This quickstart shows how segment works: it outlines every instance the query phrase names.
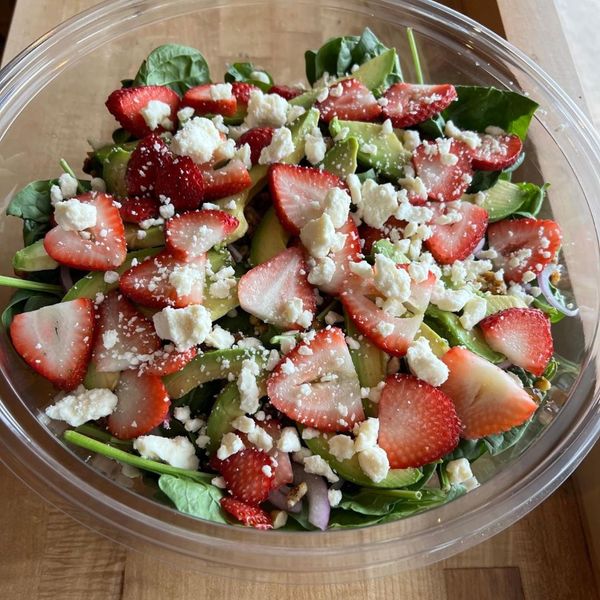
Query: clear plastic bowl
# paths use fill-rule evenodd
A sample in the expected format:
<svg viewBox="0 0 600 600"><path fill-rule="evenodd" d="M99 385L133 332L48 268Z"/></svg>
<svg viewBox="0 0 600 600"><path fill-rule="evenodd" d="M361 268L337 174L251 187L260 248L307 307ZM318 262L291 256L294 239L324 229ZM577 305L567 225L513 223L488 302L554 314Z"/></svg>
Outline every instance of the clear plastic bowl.
<svg viewBox="0 0 600 600"><path fill-rule="evenodd" d="M557 351L580 368L578 376L564 378L538 423L516 449L478 466L483 486L446 506L383 526L318 533L266 532L214 524L186 516L153 500L141 480L127 480L115 463L66 447L56 436L59 430L40 416L52 395L50 387L32 374L15 354L5 333L0 336L0 453L6 464L35 490L79 520L133 547L153 551L194 568L210 568L212 573L290 582L344 580L428 564L470 547L513 523L549 495L574 469L598 437L599 411L597 383L600 254L598 240L599 145L590 123L558 86L527 57L488 30L455 12L427 0L313 0L260 2L191 0L120 0L103 4L68 21L33 44L0 72L0 195L3 209L14 191L35 178L43 179L57 176L59 156L79 167L88 147L85 139L108 139L114 123L102 104L121 79L133 75L143 57L157 45L175 41L200 48L207 58L217 81L227 62L244 57L268 69L281 83L303 79L303 52L331 37L371 27L387 45L399 48L406 79L412 80L404 27L415 28L427 80L488 85L524 91L540 103L526 147L528 158L516 177L536 182L551 181L550 206L564 233L564 253L577 303L581 306L580 318L563 321L555 330ZM0 253L1 272L10 273L12 253L21 246L20 222L1 216L0 229L4 240ZM2 306L10 294L2 290Z"/></svg>

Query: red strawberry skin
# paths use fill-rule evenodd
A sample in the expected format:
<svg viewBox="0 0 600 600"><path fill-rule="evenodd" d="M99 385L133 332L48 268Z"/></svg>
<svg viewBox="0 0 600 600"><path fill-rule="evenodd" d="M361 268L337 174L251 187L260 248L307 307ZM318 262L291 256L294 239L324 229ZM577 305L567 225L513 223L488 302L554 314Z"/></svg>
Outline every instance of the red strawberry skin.
<svg viewBox="0 0 600 600"><path fill-rule="evenodd" d="M140 86L142 87L123 88L112 92L106 101L106 105L110 113L114 116L121 126L136 137L141 138L152 133L140 111L151 101L156 100L168 104L171 108L170 120L176 123L176 114L180 103L180 99L176 92L165 86Z"/></svg>
<svg viewBox="0 0 600 600"><path fill-rule="evenodd" d="M474 168L479 170L494 171L506 169L514 164L517 160L522 150L522 140L516 135L512 134L494 135L484 134L480 136L482 142L480 146L472 150L472 163Z"/></svg>
<svg viewBox="0 0 600 600"><path fill-rule="evenodd" d="M271 143L274 131L274 129L270 127L256 127L243 134L237 141L237 146L240 147L247 143L250 147L251 157L251 161L253 165L258 164L261 152L266 147Z"/></svg>
<svg viewBox="0 0 600 600"><path fill-rule="evenodd" d="M472 254L485 234L488 223L488 214L486 210L476 205L460 201L451 210L446 204L443 208L439 205L433 205L434 217L430 225L433 234L425 241L425 245L439 264L451 264L455 261L465 259ZM452 212L457 212L463 217L459 222L444 224L437 224L435 220Z"/></svg>
<svg viewBox="0 0 600 600"><path fill-rule="evenodd" d="M49 380L60 389L69 391L81 384L84 378L92 349L92 342L94 334L94 304L90 299L82 298L45 307L40 309L16 315L10 324L10 337L17 352L32 369Z"/></svg>
<svg viewBox="0 0 600 600"><path fill-rule="evenodd" d="M162 195L170 199L176 211L181 212L198 208L204 199L204 184L202 172L189 156L179 156L174 158L165 159L162 169L158 172L155 185L156 195Z"/></svg>
<svg viewBox="0 0 600 600"><path fill-rule="evenodd" d="M127 164L126 177L127 190L129 195L134 196L143 196L151 193L154 189L158 173L162 168L166 159L168 158L169 152L166 144L159 136L153 133L141 140L132 153Z"/></svg>
<svg viewBox="0 0 600 600"><path fill-rule="evenodd" d="M222 198L236 194L252 186L252 181L249 172L240 160L235 159L230 161L223 167L216 169L211 166L204 166L201 171L204 184L204 200L209 201Z"/></svg>
<svg viewBox="0 0 600 600"><path fill-rule="evenodd" d="M232 497L223 497L220 501L221 506L224 510L246 526L253 527L262 530L273 529L273 523L270 515L258 506L248 504Z"/></svg>
<svg viewBox="0 0 600 600"><path fill-rule="evenodd" d="M274 484L274 474L276 466L272 458L266 453L255 448L245 448L220 462L219 470L225 481L227 488L234 497L244 502L252 504L258 504L266 500Z"/></svg>
<svg viewBox="0 0 600 600"><path fill-rule="evenodd" d="M460 436L467 439L475 439L504 432L527 421L537 409L537 405L529 395L511 376L495 365L464 348L457 346L450 349L442 358L449 370L449 378L439 388L452 399L463 428Z"/></svg>
<svg viewBox="0 0 600 600"><path fill-rule="evenodd" d="M236 99L238 105L246 106L249 101L251 92L255 90L260 89L256 86L245 82L232 82L232 92Z"/></svg>
<svg viewBox="0 0 600 600"><path fill-rule="evenodd" d="M321 102L317 102L315 105L320 112L320 118L326 122L330 121L335 117L344 120L367 121L373 121L379 118L382 111L381 107L378 103L371 91L356 79L350 78L329 86L329 94L327 98ZM341 94L337 95L340 88Z"/></svg>
<svg viewBox="0 0 600 600"><path fill-rule="evenodd" d="M236 113L237 107L237 101L235 95L232 94L231 98L221 99L213 99L211 95L212 84L203 84L205 85L196 86L186 91L182 99L182 106L188 106L194 108L195 111L201 114L219 114L225 116L232 116Z"/></svg>
<svg viewBox="0 0 600 600"><path fill-rule="evenodd" d="M277 94L282 97L289 101L303 93L303 91L301 88L284 85L273 85L269 90L269 94Z"/></svg>
<svg viewBox="0 0 600 600"><path fill-rule="evenodd" d="M132 197L119 200L120 206L118 209L123 222L138 224L148 219L156 219L159 215L160 202L154 198L148 197Z"/></svg>
<svg viewBox="0 0 600 600"><path fill-rule="evenodd" d="M96 225L88 230L90 234L90 239L85 239L76 231L67 231L58 226L49 231L44 238L44 247L47 253L55 260L63 265L82 270L108 271L120 266L126 258L127 249L123 222L117 208L113 203L112 197L102 193L92 192L75 198L81 202L92 204L97 210Z"/></svg>
<svg viewBox="0 0 600 600"><path fill-rule="evenodd" d="M488 227L488 238L489 246L499 252L500 256L495 263L504 269L504 276L506 281L520 283L525 272L530 271L539 274L545 266L553 262L562 243L562 236L560 228L557 223L551 220L526 219L503 220L492 224Z"/></svg>
<svg viewBox="0 0 600 600"><path fill-rule="evenodd" d="M159 425L168 417L170 402L166 389L160 377L141 373L132 369L121 373L115 392L118 398L117 408L108 418L108 429L113 436L123 440L132 439L146 434Z"/></svg>
<svg viewBox="0 0 600 600"><path fill-rule="evenodd" d="M391 468L400 468L419 467L438 460L454 449L458 444L461 425L452 400L443 392L411 375L397 374L387 377L378 406L380 427L378 443L387 453Z"/></svg>
<svg viewBox="0 0 600 600"><path fill-rule="evenodd" d="M509 308L493 314L482 320L479 325L486 341L491 348L505 355L511 362L537 376L541 376L546 368L553 354L553 342L550 321L546 314L535 308Z"/></svg>
<svg viewBox="0 0 600 600"><path fill-rule="evenodd" d="M182 370L197 354L197 348L193 347L181 352L165 347L154 352L153 357L150 361L144 363L140 368L140 372L163 377Z"/></svg>
<svg viewBox="0 0 600 600"><path fill-rule="evenodd" d="M457 99L456 89L451 84L431 85L419 85L407 83L395 83L383 94L388 103L383 108L383 117L391 120L394 127L403 128L415 125L431 118L441 112Z"/></svg>

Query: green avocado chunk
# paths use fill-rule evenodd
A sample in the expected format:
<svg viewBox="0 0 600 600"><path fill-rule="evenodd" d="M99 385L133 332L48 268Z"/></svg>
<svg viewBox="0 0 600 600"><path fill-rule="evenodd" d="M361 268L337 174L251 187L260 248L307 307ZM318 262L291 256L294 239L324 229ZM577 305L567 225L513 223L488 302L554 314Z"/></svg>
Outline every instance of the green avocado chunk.
<svg viewBox="0 0 600 600"><path fill-rule="evenodd" d="M132 152L119 146L114 146L102 162L103 170L103 178L106 184L107 191L115 196L119 198L125 198L127 195L127 190L126 177L127 165L131 156Z"/></svg>
<svg viewBox="0 0 600 600"><path fill-rule="evenodd" d="M113 390L115 389L119 379L120 373L118 372L99 372L97 371L93 361L90 361L83 384L87 389L102 388Z"/></svg>
<svg viewBox="0 0 600 600"><path fill-rule="evenodd" d="M357 158L359 146L358 140L354 137L347 137L346 139L336 142L327 152L323 160L322 165L325 170L334 174L344 180L349 175L355 173L357 166Z"/></svg>
<svg viewBox="0 0 600 600"><path fill-rule="evenodd" d="M508 295L490 295L492 294L483 296L486 301L486 316L488 316L509 308L526 308L527 306L525 302L516 296Z"/></svg>
<svg viewBox="0 0 600 600"><path fill-rule="evenodd" d="M477 198L483 198L478 204L488 212L490 222L500 221L518 210L526 199L527 195L519 186L508 181L498 180L494 185L484 192L482 192L483 197L478 194L464 194L461 199L475 204Z"/></svg>
<svg viewBox="0 0 600 600"><path fill-rule="evenodd" d="M21 249L15 253L12 263L15 271L27 272L31 272L49 270L53 270L60 265L48 255L45 249L43 238L34 243Z"/></svg>
<svg viewBox="0 0 600 600"><path fill-rule="evenodd" d="M165 242L164 231L161 226L153 226L145 230L139 229L136 225L129 223L125 223L125 235L127 246L130 251L164 246ZM142 237L137 236L139 231L145 231L145 235Z"/></svg>
<svg viewBox="0 0 600 600"><path fill-rule="evenodd" d="M250 261L253 266L261 264L265 262L279 253L286 249L290 235L282 226L277 216L273 207L270 207L263 216L256 229L252 238L250 253Z"/></svg>

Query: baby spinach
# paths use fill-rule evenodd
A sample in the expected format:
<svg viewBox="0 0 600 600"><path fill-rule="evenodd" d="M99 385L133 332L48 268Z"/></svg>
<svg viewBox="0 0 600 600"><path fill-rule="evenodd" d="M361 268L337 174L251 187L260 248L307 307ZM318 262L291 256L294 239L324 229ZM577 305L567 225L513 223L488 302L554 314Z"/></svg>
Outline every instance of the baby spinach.
<svg viewBox="0 0 600 600"><path fill-rule="evenodd" d="M525 199L519 210L513 214L520 216L531 218L537 217L543 205L547 190L551 184L546 183L541 186L531 183L520 182L516 184L520 189L524 195Z"/></svg>
<svg viewBox="0 0 600 600"><path fill-rule="evenodd" d="M388 50L368 27L358 36L346 36L330 39L320 48L316 52L309 50L305 52L305 61L306 73L308 81L312 85L326 73L333 77L342 77L350 73L353 65L360 65ZM391 73L387 76L386 87L402 80L402 75L399 61L396 55Z"/></svg>
<svg viewBox="0 0 600 600"><path fill-rule="evenodd" d="M158 484L163 493L168 497L179 511L203 519L219 523L227 523L220 506L220 500L223 496L223 491L210 483L194 481L184 478L164 474L159 477Z"/></svg>
<svg viewBox="0 0 600 600"><path fill-rule="evenodd" d="M273 85L273 80L270 74L265 70L257 68L250 62L239 62L230 65L224 76L225 82L233 83L234 82L247 82L260 88L263 92L267 92ZM262 80L267 78L267 82ZM255 76L259 73L259 77Z"/></svg>
<svg viewBox="0 0 600 600"><path fill-rule="evenodd" d="M175 44L166 44L158 47L151 52L141 65L133 81L133 86L157 85L168 86L180 95L184 94L189 88L210 82L209 67L203 55L196 49L186 46Z"/></svg>
<svg viewBox="0 0 600 600"><path fill-rule="evenodd" d="M60 300L58 296L42 292L23 289L18 289L9 301L0 318L3 326L8 329L15 315L25 312L27 312L56 303Z"/></svg>
<svg viewBox="0 0 600 600"><path fill-rule="evenodd" d="M482 439L489 454L493 456L497 455L507 450L513 446L522 438L532 421L531 418L520 426L514 427L504 433L488 436Z"/></svg>

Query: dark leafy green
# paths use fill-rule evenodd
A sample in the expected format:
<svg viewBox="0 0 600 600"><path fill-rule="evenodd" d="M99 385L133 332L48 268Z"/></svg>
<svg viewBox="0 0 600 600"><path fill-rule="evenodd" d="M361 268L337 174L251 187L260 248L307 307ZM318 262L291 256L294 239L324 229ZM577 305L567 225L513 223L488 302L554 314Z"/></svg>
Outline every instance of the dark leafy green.
<svg viewBox="0 0 600 600"><path fill-rule="evenodd" d="M36 291L26 290L17 290L9 301L0 318L4 327L8 328L15 315L33 310L59 302L60 298L58 296Z"/></svg>
<svg viewBox="0 0 600 600"><path fill-rule="evenodd" d="M510 167L501 171L475 171L473 178L468 190L468 193L475 193L486 190L493 186L499 180L511 181L513 172L520 167L524 160L526 153L522 151L516 162Z"/></svg>
<svg viewBox="0 0 600 600"><path fill-rule="evenodd" d="M545 198L547 189L549 188L550 184L546 183L541 186L531 183L526 183L522 182L516 184L524 194L526 198L519 211L513 214L520 216L534 218L538 215L542 208Z"/></svg>
<svg viewBox="0 0 600 600"><path fill-rule="evenodd" d="M558 310L553 306L549 304L542 294L539 296L535 297L532 303L532 306L541 310L545 313L553 324L557 323L564 319L566 315L562 312ZM551 286L552 291L558 294L557 290ZM559 299L560 300L564 305L563 301Z"/></svg>
<svg viewBox="0 0 600 600"><path fill-rule="evenodd" d="M360 65L388 50L368 27L358 36L347 36L329 39L317 52L309 50L305 52L305 61L306 73L308 81L312 85L326 73L334 77L341 77L350 73L353 65ZM388 75L385 87L403 80L399 61L397 57L392 72Z"/></svg>
<svg viewBox="0 0 600 600"><path fill-rule="evenodd" d="M521 425L513 428L508 431L503 433L485 437L482 441L490 455L495 456L507 450L516 444L523 436L532 421L530 419Z"/></svg>
<svg viewBox="0 0 600 600"><path fill-rule="evenodd" d="M487 447L481 439L473 440L461 439L457 447L450 453L444 457L444 463L461 458L465 458L471 462L476 460L486 453Z"/></svg>
<svg viewBox="0 0 600 600"><path fill-rule="evenodd" d="M233 63L228 69L224 77L225 82L246 82L254 85L266 92L271 88L274 82L270 74L265 70L257 68L250 62L240 62L236 63ZM256 78L256 73L261 73L269 80L265 83L262 79Z"/></svg>
<svg viewBox="0 0 600 600"><path fill-rule="evenodd" d="M189 406L193 415L197 414L208 413L215 399L222 387L222 382L218 380L206 382L198 386L183 396L173 401L173 404L180 406Z"/></svg>
<svg viewBox="0 0 600 600"><path fill-rule="evenodd" d="M189 88L210 82L209 67L203 55L197 49L177 44L169 44L160 46L153 50L143 62L133 82L133 86L156 85L168 86L180 95L184 94Z"/></svg>

